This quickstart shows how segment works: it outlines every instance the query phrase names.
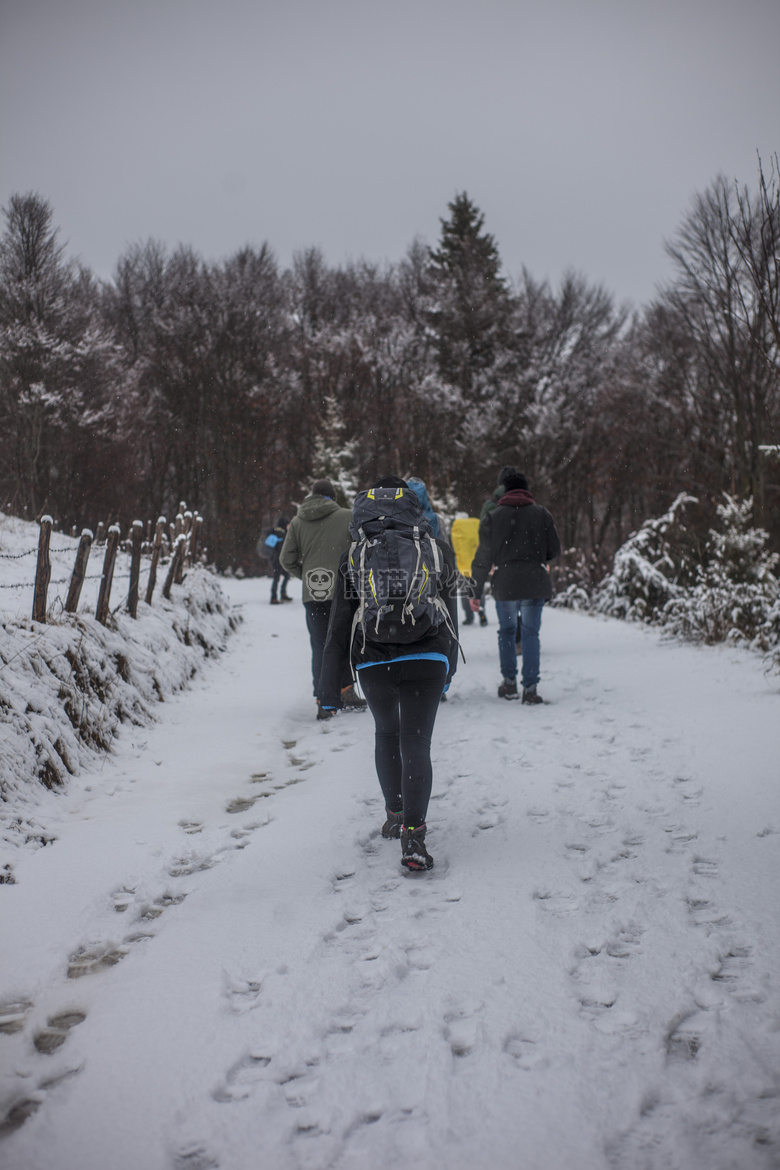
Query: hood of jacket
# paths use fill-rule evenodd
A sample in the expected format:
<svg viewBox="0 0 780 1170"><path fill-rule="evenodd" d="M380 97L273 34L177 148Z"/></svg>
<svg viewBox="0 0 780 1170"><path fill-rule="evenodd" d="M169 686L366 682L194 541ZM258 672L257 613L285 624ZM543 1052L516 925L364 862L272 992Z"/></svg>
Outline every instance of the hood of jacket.
<svg viewBox="0 0 780 1170"><path fill-rule="evenodd" d="M423 511L431 526L433 536L436 537L440 535L440 528L438 518L432 507L424 482L416 477L410 477L407 481L408 487L413 491L417 498Z"/></svg>
<svg viewBox="0 0 780 1170"><path fill-rule="evenodd" d="M530 505L534 503L534 499L531 493L527 490L518 488L504 494L498 501L499 506L520 507Z"/></svg>
<svg viewBox="0 0 780 1170"><path fill-rule="evenodd" d="M333 500L321 495L311 495L305 499L299 507L297 513L298 518L307 521L318 521L339 510L339 505Z"/></svg>

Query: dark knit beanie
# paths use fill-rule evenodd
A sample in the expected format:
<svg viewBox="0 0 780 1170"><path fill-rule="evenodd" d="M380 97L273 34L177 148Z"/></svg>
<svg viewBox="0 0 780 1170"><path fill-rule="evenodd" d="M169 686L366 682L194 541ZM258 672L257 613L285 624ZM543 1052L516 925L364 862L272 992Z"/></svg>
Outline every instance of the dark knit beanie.
<svg viewBox="0 0 780 1170"><path fill-rule="evenodd" d="M509 476L517 474L516 469L513 465L508 465L503 467L499 474L497 481L497 486L501 486L506 484L508 475Z"/></svg>
<svg viewBox="0 0 780 1170"><path fill-rule="evenodd" d="M529 485L526 477L521 473L514 471L507 475L503 483L507 492L519 489L528 490Z"/></svg>
<svg viewBox="0 0 780 1170"><path fill-rule="evenodd" d="M320 495L335 499L336 494L336 490L332 483L326 479L320 479L312 483L311 494L316 495Z"/></svg>
<svg viewBox="0 0 780 1170"><path fill-rule="evenodd" d="M373 488L399 488L406 489L408 485L406 481L394 475L389 475L381 478L372 485Z"/></svg>

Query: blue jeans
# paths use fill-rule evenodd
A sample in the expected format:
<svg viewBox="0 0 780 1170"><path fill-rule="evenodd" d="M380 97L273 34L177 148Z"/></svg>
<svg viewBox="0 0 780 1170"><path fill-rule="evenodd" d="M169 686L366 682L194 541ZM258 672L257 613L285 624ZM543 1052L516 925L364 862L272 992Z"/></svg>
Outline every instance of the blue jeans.
<svg viewBox="0 0 780 1170"><path fill-rule="evenodd" d="M544 599L529 599L502 601L495 599L498 621L498 641L501 672L504 678L514 680L517 675L516 637L518 614L520 618L522 648L522 685L524 689L538 684L540 675L540 641L539 637Z"/></svg>

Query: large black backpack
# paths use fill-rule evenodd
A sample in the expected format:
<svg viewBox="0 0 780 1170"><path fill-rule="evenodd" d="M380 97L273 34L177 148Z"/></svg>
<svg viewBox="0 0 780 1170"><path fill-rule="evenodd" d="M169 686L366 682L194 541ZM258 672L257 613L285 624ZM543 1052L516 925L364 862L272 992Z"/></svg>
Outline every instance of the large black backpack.
<svg viewBox="0 0 780 1170"><path fill-rule="evenodd" d="M377 643L409 643L421 639L444 622L451 628L448 612L440 594L444 561L414 492L400 488L374 488L360 493L354 501L348 569L350 584L359 604L353 622L353 640L357 630L361 629L364 649L367 641Z"/></svg>

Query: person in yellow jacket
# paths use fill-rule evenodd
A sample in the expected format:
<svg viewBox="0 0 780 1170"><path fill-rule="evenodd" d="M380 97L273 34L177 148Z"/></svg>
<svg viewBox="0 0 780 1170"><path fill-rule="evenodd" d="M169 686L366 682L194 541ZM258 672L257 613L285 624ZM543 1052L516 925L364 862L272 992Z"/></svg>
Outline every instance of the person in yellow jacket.
<svg viewBox="0 0 780 1170"><path fill-rule="evenodd" d="M452 522L450 533L450 539L455 555L458 572L464 578L470 578L472 562L479 543L479 518L459 515ZM464 624L472 624L474 620L474 615L469 604L468 591L464 590L461 594L461 600L464 613ZM479 619L482 626L487 625L487 617L482 603L479 610Z"/></svg>

